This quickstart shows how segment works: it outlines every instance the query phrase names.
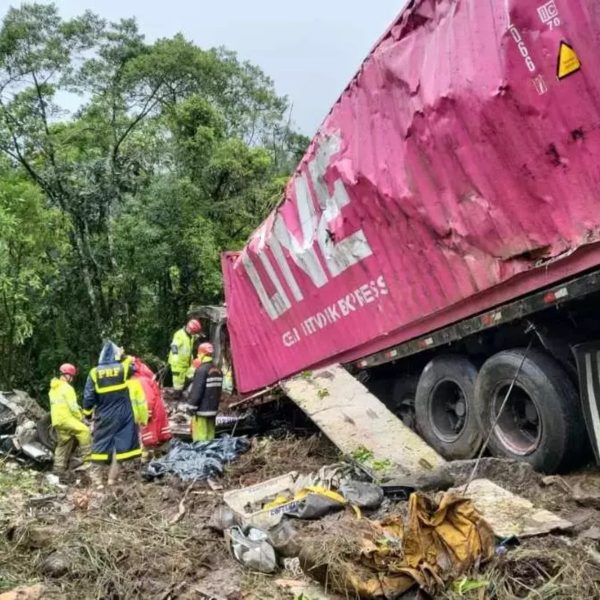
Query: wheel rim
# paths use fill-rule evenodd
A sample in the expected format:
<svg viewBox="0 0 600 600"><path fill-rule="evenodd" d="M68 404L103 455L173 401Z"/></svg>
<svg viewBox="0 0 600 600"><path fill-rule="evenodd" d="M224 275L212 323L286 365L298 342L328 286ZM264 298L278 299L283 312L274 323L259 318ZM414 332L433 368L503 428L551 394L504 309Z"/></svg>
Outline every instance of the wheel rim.
<svg viewBox="0 0 600 600"><path fill-rule="evenodd" d="M542 422L540 413L534 400L523 388L515 384L507 401L502 413L498 419L494 431L503 445L515 455L526 456L535 451L539 445L542 435ZM510 387L509 383L499 386L495 394L493 405L492 420L495 420Z"/></svg>
<svg viewBox="0 0 600 600"><path fill-rule="evenodd" d="M447 380L440 383L433 390L429 407L429 416L432 427L437 437L446 442L452 442L459 438L465 426L468 412L466 397L461 387L454 381Z"/></svg>

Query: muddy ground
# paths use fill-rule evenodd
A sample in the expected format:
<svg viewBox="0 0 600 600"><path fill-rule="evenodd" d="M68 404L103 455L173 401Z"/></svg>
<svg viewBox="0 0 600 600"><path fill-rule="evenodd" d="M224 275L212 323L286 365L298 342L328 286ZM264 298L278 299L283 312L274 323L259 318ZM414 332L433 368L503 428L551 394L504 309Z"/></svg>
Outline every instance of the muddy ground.
<svg viewBox="0 0 600 600"><path fill-rule="evenodd" d="M113 490L95 492L84 475L60 489L49 483L46 474L21 468L5 459L0 459L0 594L17 586L43 584L43 599L116 599L145 598L153 600L208 598L235 600L317 599L318 593L301 589L307 580L293 563L272 577L248 572L232 559L222 536L208 527L209 518L220 504L223 491L243 487L294 470L309 473L339 459L336 449L320 435L276 437L254 437L251 450L229 467L220 482L225 490L213 490L202 481L190 486L171 478L150 482L143 481L139 469L131 469ZM571 531L507 544L507 551L471 577L486 585L461 595L450 586L436 597L508 600L512 598L600 598L600 477L592 466L563 478L545 479L525 466L486 458L479 473L540 506L555 511L575 524ZM331 533L340 519L353 519L352 514L343 512L312 523L298 525L312 533ZM467 480L473 463L453 465L458 484ZM387 501L378 514L407 510L404 504Z"/></svg>

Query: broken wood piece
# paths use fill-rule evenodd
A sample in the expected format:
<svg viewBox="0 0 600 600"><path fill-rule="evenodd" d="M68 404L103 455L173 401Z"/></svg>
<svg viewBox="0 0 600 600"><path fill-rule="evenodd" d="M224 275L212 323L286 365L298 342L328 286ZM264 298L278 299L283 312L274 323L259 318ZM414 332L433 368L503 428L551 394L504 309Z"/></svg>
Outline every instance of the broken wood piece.
<svg viewBox="0 0 600 600"><path fill-rule="evenodd" d="M48 503L52 501L63 499L66 497L65 494L48 494L44 495L34 496L28 499L26 503L27 506L37 506L42 505Z"/></svg>

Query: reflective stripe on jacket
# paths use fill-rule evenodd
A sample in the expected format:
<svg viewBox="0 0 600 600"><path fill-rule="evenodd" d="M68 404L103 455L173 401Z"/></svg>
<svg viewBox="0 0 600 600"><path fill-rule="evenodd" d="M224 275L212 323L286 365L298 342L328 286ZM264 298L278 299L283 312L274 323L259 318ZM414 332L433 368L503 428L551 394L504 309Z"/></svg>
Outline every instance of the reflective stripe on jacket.
<svg viewBox="0 0 600 600"><path fill-rule="evenodd" d="M218 410L221 397L223 379L221 371L214 363L211 357L203 357L201 366L196 369L192 383L188 402L195 408L195 414L198 416L209 417L216 416Z"/></svg>

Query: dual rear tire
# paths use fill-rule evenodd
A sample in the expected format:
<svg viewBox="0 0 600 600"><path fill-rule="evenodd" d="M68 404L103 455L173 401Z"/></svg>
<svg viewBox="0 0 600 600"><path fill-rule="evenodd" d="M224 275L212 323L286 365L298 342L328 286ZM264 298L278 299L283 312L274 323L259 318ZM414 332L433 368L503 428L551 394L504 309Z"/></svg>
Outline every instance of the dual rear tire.
<svg viewBox="0 0 600 600"><path fill-rule="evenodd" d="M449 460L473 458L478 454L485 438L489 436L488 449L493 456L528 461L538 472L559 472L581 463L587 452L588 442L577 390L561 365L545 353L535 349L514 349L500 352L487 360L479 371L469 359L463 356L451 355L436 357L424 369L417 385L415 409L417 429L422 436L436 451ZM497 417L517 370L519 374L497 421Z"/></svg>

